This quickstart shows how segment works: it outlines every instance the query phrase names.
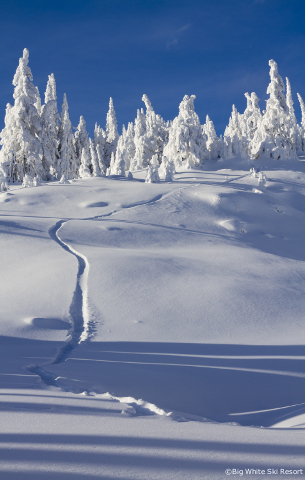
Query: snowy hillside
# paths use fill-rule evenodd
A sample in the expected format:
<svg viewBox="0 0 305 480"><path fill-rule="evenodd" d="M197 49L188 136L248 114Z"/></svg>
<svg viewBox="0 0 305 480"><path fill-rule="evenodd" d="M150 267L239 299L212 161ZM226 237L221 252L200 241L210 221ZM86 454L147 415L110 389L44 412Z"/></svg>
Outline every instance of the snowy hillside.
<svg viewBox="0 0 305 480"><path fill-rule="evenodd" d="M303 159L250 161L236 157L230 160L207 162L204 169L177 169L173 182L145 183L148 168L135 171L132 178L122 175L83 178L62 183L54 180L29 189L17 184L0 193L1 211L1 372L1 478L8 479L126 479L226 479L225 469L264 468L295 469L294 478L300 478L303 466L305 407L304 340L305 281L304 252L305 222L305 163ZM287 478L279 469L277 478Z"/></svg>

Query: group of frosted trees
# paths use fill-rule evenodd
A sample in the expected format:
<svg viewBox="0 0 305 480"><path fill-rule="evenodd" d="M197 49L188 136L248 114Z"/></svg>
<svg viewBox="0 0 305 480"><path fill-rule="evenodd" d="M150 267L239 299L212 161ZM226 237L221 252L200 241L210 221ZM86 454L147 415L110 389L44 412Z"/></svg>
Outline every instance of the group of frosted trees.
<svg viewBox="0 0 305 480"><path fill-rule="evenodd" d="M176 170L183 168L202 167L207 160L226 159L236 156L255 160L263 156L275 159L295 159L305 151L305 106L300 94L298 97L302 112L302 124L298 124L295 116L289 80L286 78L286 90L275 61L270 60L270 83L267 90L269 96L265 110L261 112L256 94L245 94L248 106L241 115L234 106L230 119L223 136L217 137L213 123L207 115L205 124L201 125L199 118L194 109L194 96L185 96L179 106L179 114L173 121L165 122L161 116L156 114L147 96L143 94L145 109L138 110L135 121L128 124L119 136L113 102L110 98L105 130L96 124L92 140L87 133L85 119L81 116L74 134L70 119L67 98L64 94L61 116L58 112L55 79L53 74L49 76L43 105L37 88L33 83L32 73L28 65L29 53L25 48L13 79L14 91L14 105L6 105L5 126L1 133L0 170L0 186L21 181L26 186L37 185L40 181L59 180L63 183L69 180L86 177L123 175L132 178L132 172L147 169L146 182L171 181Z"/></svg>
<svg viewBox="0 0 305 480"><path fill-rule="evenodd" d="M246 92L247 104L246 111L242 114L238 113L234 105L228 126L225 131L223 140L224 148L223 158L227 158L235 155L239 155L245 158L257 159L263 156L275 159L296 159L300 154L304 154L305 148L305 106L302 97L297 93L300 104L302 113L302 121L300 126L297 122L294 110L290 82L286 77L286 96L284 83L278 72L277 63L273 60L269 60L270 72L270 82L267 91L269 97L266 103L266 109L261 113L258 103L259 99L254 92L250 95Z"/></svg>

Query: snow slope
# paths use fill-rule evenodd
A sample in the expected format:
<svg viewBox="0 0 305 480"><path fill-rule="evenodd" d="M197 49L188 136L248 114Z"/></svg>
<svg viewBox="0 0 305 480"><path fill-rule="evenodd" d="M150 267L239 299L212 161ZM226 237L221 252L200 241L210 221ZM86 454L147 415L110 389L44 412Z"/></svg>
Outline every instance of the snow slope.
<svg viewBox="0 0 305 480"><path fill-rule="evenodd" d="M0 195L1 299L1 368L1 447L0 478L50 478L59 479L120 478L133 479L226 478L225 468L266 468L302 469L303 429L305 414L304 331L305 291L305 164L302 160L283 163L271 161L258 167L266 174L266 182L260 180L247 161L236 160L207 164L205 170L190 170L178 172L173 183L144 184L145 171L138 172L133 180L117 177L86 178L65 184L49 183L33 188L14 187Z"/></svg>

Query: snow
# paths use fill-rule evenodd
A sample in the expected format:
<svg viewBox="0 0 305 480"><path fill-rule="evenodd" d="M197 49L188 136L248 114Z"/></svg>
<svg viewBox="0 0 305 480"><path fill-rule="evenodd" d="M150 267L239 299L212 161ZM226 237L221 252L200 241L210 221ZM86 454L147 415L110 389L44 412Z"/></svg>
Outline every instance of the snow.
<svg viewBox="0 0 305 480"><path fill-rule="evenodd" d="M143 416L133 417L122 413L122 404L108 397L77 395L49 390L17 390L13 396L6 392L3 397L3 415L5 423L0 435L2 450L1 466L4 478L13 479L29 479L48 478L57 480L62 478L85 479L98 478L103 480L112 478L131 479L174 479L226 478L225 468L248 468L261 468L274 465L280 468L301 468L303 459L302 434L300 430L294 432L293 438L284 430L266 430L198 422L176 422L167 417L157 416ZM249 455L253 458L249 465Z"/></svg>
<svg viewBox="0 0 305 480"><path fill-rule="evenodd" d="M136 170L131 179L121 176L89 177L64 183L50 182L27 188L17 184L0 193L0 246L1 250L0 395L0 478L21 480L47 478L58 480L79 479L225 479L225 469L239 469L246 476L246 468L302 469L304 456L305 390L304 355L305 268L304 264L305 164L303 160L276 161L266 158L262 164L235 158L225 161L207 162L203 169L178 169L171 182L145 183L147 169ZM233 472L231 478L238 478L242 474ZM279 470L277 478L287 478ZM267 181L257 184L264 174Z"/></svg>

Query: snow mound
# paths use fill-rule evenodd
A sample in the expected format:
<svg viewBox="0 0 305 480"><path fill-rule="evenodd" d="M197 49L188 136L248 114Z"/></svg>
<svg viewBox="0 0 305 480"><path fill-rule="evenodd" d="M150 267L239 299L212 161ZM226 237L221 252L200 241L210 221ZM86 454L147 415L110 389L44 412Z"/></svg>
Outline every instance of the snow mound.
<svg viewBox="0 0 305 480"><path fill-rule="evenodd" d="M226 219L228 220L223 220L218 222L218 224L224 228L229 231L236 231L237 229L236 225L236 221L232 219Z"/></svg>
<svg viewBox="0 0 305 480"><path fill-rule="evenodd" d="M42 318L44 317L38 318L28 318L24 319L24 323L31 326L35 328L44 329L65 330L69 330L71 327L70 323L62 320L58 318Z"/></svg>
<svg viewBox="0 0 305 480"><path fill-rule="evenodd" d="M80 207L85 208L89 208L104 207L108 206L108 204L107 202L99 201L97 202L84 202L80 204Z"/></svg>
<svg viewBox="0 0 305 480"><path fill-rule="evenodd" d="M210 205L215 206L219 204L220 202L220 195L215 194L206 192L201 190L198 190L194 192L194 197L196 197Z"/></svg>
<svg viewBox="0 0 305 480"><path fill-rule="evenodd" d="M13 195L7 192L2 192L2 194L0 196L0 203L5 203L10 201L12 196L13 196Z"/></svg>

